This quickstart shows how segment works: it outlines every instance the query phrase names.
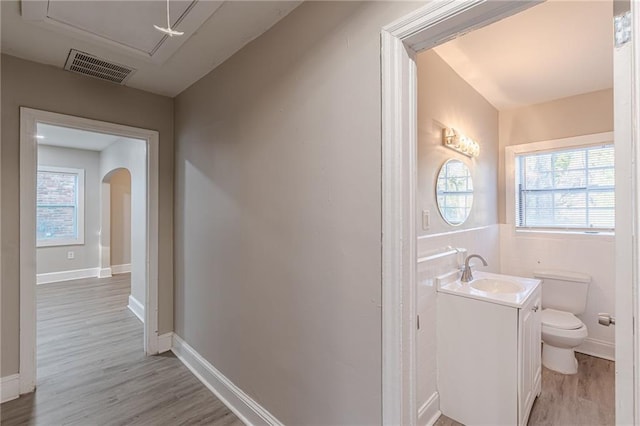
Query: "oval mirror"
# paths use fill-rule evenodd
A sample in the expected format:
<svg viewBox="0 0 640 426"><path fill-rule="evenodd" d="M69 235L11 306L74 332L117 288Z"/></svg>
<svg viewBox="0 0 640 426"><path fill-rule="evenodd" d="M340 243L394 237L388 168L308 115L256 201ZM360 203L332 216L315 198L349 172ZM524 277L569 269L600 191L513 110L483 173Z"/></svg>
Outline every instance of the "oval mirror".
<svg viewBox="0 0 640 426"><path fill-rule="evenodd" d="M473 182L469 168L462 161L455 159L450 159L444 163L439 172L436 185L436 193L438 209L443 219L449 224L455 226L463 224L469 216L473 202Z"/></svg>

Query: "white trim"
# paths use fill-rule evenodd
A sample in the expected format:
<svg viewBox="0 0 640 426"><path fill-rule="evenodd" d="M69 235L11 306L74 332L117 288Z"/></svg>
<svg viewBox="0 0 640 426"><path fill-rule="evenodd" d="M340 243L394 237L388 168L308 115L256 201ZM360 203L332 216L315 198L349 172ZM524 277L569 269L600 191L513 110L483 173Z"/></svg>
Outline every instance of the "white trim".
<svg viewBox="0 0 640 426"><path fill-rule="evenodd" d="M633 419L628 419L637 424L640 420L640 292L639 262L640 242L638 236L638 230L640 226L640 213L638 203L640 188L640 174L638 168L640 156L639 148L640 132L640 87L640 3L636 1L630 1L631 19L631 75L629 79L630 85L631 110L630 131L630 141L634 155L632 159L633 165L632 196L634 200L632 204L631 212L633 220L634 236L634 244L632 254L635 259L635 264L632 264L633 278L631 283L632 289L631 302L624 302L631 305L632 319L631 327L632 333L631 338L624 336L632 341L631 364L633 368L633 392L628 392L622 387L616 387L616 414L621 405L629 404L633 406ZM616 415L616 420L620 425L625 421L625 417ZM616 283L622 288L628 287L628 282ZM616 270L616 280L618 280L618 275Z"/></svg>
<svg viewBox="0 0 640 426"><path fill-rule="evenodd" d="M0 403L4 403L18 398L20 395L20 378L19 374L15 374L0 378Z"/></svg>
<svg viewBox="0 0 640 426"><path fill-rule="evenodd" d="M570 148L591 146L614 142L614 132L603 132L601 133L590 134L558 139L534 142L522 144L505 146L505 150L512 151L516 154L531 153L560 150Z"/></svg>
<svg viewBox="0 0 640 426"><path fill-rule="evenodd" d="M75 175L77 179L76 198L76 219L77 237L74 239L61 239L36 241L37 248L44 247L52 247L74 245L84 245L85 219L85 170L76 168L58 167L43 165L37 165L37 172L47 172L71 175Z"/></svg>
<svg viewBox="0 0 640 426"><path fill-rule="evenodd" d="M615 365L616 371L615 390L616 404L615 411L617 424L638 424L640 420L640 321L640 278L638 274L640 269L640 243L638 232L640 225L640 214L638 200L640 193L640 176L638 166L640 158L639 146L640 134L640 83L640 3L636 1L629 1L626 8L630 7L631 27L631 41L613 49L614 59L614 127L615 139L623 143L616 144L616 235L616 270L615 274L616 288ZM619 2L620 9L625 9L625 2ZM622 208L617 208L622 201Z"/></svg>
<svg viewBox="0 0 640 426"><path fill-rule="evenodd" d="M19 368L20 380L20 394L27 393L35 390L36 368L35 352L36 348L36 321L35 298L36 272L36 213L35 209L36 199L37 139L36 141L37 125L36 118L21 108L20 157L20 352L20 364Z"/></svg>
<svg viewBox="0 0 640 426"><path fill-rule="evenodd" d="M182 339L178 335L174 333L172 351L189 370L237 416L244 423L248 425L257 425L261 424L274 425L283 425L279 420L227 378L210 363Z"/></svg>
<svg viewBox="0 0 640 426"><path fill-rule="evenodd" d="M430 3L382 29L381 36L382 120L382 412L382 422L386 425L415 425L417 421L415 368L416 358L415 330L416 326L416 265L415 196L417 165L417 93L415 52L433 47L466 32L486 25L535 5L540 1L496 1L474 0L467 1L445 0Z"/></svg>
<svg viewBox="0 0 640 426"><path fill-rule="evenodd" d="M596 357L606 359L611 361L615 361L615 344L611 342L590 338L586 338L584 342L574 350L577 352Z"/></svg>
<svg viewBox="0 0 640 426"><path fill-rule="evenodd" d="M439 392L434 392L420 408L418 411L418 417L417 421L419 426L431 426L435 424L438 419L442 414L439 408Z"/></svg>
<svg viewBox="0 0 640 426"><path fill-rule="evenodd" d="M487 225L475 227L471 228L459 229L432 234L427 234L418 236L417 239L419 241L428 240L433 238L437 238L449 235L459 234L464 233L478 231L488 229L496 226L498 224L490 224L492 225Z"/></svg>
<svg viewBox="0 0 640 426"><path fill-rule="evenodd" d="M560 239L564 240L571 239L588 239L586 240L598 239L608 241L615 241L615 233L601 231L597 232L577 231L571 231L560 229L555 230L545 229L516 229L512 225L506 224L500 224L510 227L505 232L509 231L516 237L531 238Z"/></svg>
<svg viewBox="0 0 640 426"><path fill-rule="evenodd" d="M132 311L138 318L141 322L145 322L145 306L132 295L129 295L128 300L128 309Z"/></svg>
<svg viewBox="0 0 640 426"><path fill-rule="evenodd" d="M36 278L36 282L38 285L79 279L90 278L99 276L99 268L86 268L88 269L83 269L37 274Z"/></svg>
<svg viewBox="0 0 640 426"><path fill-rule="evenodd" d="M610 143L614 141L614 132L602 132L604 133L591 134L573 137L529 143L509 146L505 147L505 179L506 223L515 228L515 159L517 155L554 150L561 150L566 148L583 147L601 144L602 143ZM544 232L550 230L543 228L538 229L532 228L521 228L517 231L527 231ZM563 229L558 229L558 231L563 231Z"/></svg>
<svg viewBox="0 0 640 426"><path fill-rule="evenodd" d="M158 353L160 354L171 350L173 345L173 332L169 332L163 334L158 337Z"/></svg>
<svg viewBox="0 0 640 426"><path fill-rule="evenodd" d="M149 355L158 353L158 221L159 135L157 131L149 130L78 117L21 107L20 114L20 286L20 394L31 392L35 389L36 377L36 311L35 306L36 260L35 208L37 157L37 124L42 123L110 134L123 137L144 140L147 144L147 241L145 266L146 292L146 305L144 311L144 343L145 353Z"/></svg>
<svg viewBox="0 0 640 426"><path fill-rule="evenodd" d="M113 265L110 267L112 275L113 274L119 274L130 273L131 271L131 264L129 263L127 264Z"/></svg>

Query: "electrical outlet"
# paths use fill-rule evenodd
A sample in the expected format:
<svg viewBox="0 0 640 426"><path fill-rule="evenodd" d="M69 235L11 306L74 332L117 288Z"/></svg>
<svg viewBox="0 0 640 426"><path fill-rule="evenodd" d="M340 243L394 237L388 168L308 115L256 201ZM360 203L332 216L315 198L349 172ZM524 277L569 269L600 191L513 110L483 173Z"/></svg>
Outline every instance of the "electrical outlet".
<svg viewBox="0 0 640 426"><path fill-rule="evenodd" d="M423 210L422 215L422 224L423 230L429 230L430 226L430 211L428 210Z"/></svg>
<svg viewBox="0 0 640 426"><path fill-rule="evenodd" d="M71 260L74 259L75 259L75 255L74 251L68 251L67 254L67 259Z"/></svg>

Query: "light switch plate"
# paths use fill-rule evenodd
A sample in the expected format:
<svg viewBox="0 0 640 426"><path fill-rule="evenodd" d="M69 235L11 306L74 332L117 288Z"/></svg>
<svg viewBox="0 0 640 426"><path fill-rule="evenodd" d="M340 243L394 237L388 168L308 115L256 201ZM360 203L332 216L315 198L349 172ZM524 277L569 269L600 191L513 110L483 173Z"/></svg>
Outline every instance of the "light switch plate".
<svg viewBox="0 0 640 426"><path fill-rule="evenodd" d="M67 255L67 259L71 260L75 258L75 255L74 251L68 251Z"/></svg>
<svg viewBox="0 0 640 426"><path fill-rule="evenodd" d="M430 211L428 210L423 210L422 215L422 226L423 230L429 230L430 226Z"/></svg>

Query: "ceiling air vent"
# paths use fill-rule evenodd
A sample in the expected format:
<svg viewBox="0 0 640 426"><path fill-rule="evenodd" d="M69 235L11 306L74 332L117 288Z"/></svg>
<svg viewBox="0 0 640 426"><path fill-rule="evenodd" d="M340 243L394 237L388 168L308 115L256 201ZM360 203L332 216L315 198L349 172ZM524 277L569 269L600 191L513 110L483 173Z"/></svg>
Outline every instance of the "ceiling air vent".
<svg viewBox="0 0 640 426"><path fill-rule="evenodd" d="M135 69L99 58L90 54L71 49L68 56L64 69L77 73L112 82L122 84L132 75Z"/></svg>

